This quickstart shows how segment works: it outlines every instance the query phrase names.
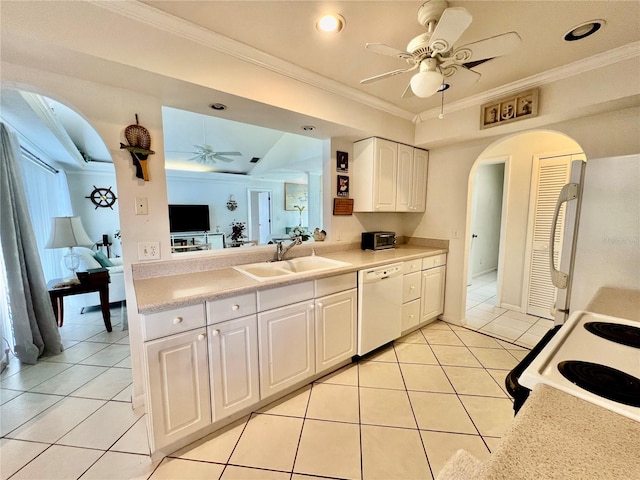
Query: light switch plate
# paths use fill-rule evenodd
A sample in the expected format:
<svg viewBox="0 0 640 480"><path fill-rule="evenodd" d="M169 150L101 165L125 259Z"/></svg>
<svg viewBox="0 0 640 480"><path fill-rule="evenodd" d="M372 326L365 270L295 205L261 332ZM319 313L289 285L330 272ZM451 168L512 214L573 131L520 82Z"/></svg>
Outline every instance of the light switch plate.
<svg viewBox="0 0 640 480"><path fill-rule="evenodd" d="M136 215L148 215L148 201L147 197L136 197L136 201L135 212Z"/></svg>

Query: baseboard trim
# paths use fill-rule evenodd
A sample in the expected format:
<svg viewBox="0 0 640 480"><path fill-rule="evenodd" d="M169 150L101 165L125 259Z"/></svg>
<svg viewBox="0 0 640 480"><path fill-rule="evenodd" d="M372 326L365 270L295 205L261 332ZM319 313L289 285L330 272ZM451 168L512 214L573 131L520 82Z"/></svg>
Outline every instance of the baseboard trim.
<svg viewBox="0 0 640 480"><path fill-rule="evenodd" d="M504 308L506 309L515 311L519 312L524 313L521 306L519 305L513 305L505 303L501 303L500 306L500 308Z"/></svg>

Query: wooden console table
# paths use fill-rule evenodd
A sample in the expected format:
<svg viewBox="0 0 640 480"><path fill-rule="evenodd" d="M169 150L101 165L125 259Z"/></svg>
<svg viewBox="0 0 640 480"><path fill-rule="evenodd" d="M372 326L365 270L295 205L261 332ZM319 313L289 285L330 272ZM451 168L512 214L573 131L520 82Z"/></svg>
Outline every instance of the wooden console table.
<svg viewBox="0 0 640 480"><path fill-rule="evenodd" d="M63 317L64 313L63 300L65 296L95 292L99 292L101 309L106 329L110 333L112 330L109 306L109 287L110 277L107 269L102 268L92 269L87 272L78 272L80 279L80 283L71 285L67 285L57 288L54 287L63 282L63 279L54 279L48 282L47 286L56 320L59 328L63 326Z"/></svg>

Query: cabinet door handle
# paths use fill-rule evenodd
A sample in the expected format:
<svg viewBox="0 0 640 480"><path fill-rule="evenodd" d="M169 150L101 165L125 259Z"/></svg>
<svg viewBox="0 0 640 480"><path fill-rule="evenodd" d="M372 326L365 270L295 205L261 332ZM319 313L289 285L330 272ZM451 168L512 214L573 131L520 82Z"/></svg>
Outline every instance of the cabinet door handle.
<svg viewBox="0 0 640 480"><path fill-rule="evenodd" d="M240 306L237 304L235 304L231 307L233 311L235 311L239 310Z"/></svg>
<svg viewBox="0 0 640 480"><path fill-rule="evenodd" d="M415 289L415 285L411 285L410 288L410 290L414 290Z"/></svg>
<svg viewBox="0 0 640 480"><path fill-rule="evenodd" d="M177 325L183 322L183 318L181 317L175 317L173 320L173 324L176 325Z"/></svg>
<svg viewBox="0 0 640 480"><path fill-rule="evenodd" d="M214 337L219 335L222 332L218 329L213 329L211 333Z"/></svg>
<svg viewBox="0 0 640 480"><path fill-rule="evenodd" d="M320 309L321 308L323 307L323 302L318 302L317 305Z"/></svg>
<svg viewBox="0 0 640 480"><path fill-rule="evenodd" d="M200 341L201 341L205 339L206 337L206 335L204 334L199 334L197 338L199 342Z"/></svg>
<svg viewBox="0 0 640 480"><path fill-rule="evenodd" d="M309 310L313 310L315 307L315 305L314 304L310 304L309 306Z"/></svg>
<svg viewBox="0 0 640 480"><path fill-rule="evenodd" d="M410 319L415 317L414 316L412 313L410 316L409 314L409 317Z"/></svg>

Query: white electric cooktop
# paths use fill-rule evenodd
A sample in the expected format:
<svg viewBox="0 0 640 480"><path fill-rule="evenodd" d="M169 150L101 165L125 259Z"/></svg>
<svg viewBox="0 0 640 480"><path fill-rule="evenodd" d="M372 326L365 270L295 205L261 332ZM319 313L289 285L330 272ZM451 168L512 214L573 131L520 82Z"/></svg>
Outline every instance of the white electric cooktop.
<svg viewBox="0 0 640 480"><path fill-rule="evenodd" d="M531 389L538 383L543 383L590 402L640 422L640 344L640 322L587 312L574 312L558 332L522 374L519 379L520 384ZM604 334L605 338L593 332L593 329ZM621 338L626 344L618 343ZM565 375L571 376L571 381Z"/></svg>

